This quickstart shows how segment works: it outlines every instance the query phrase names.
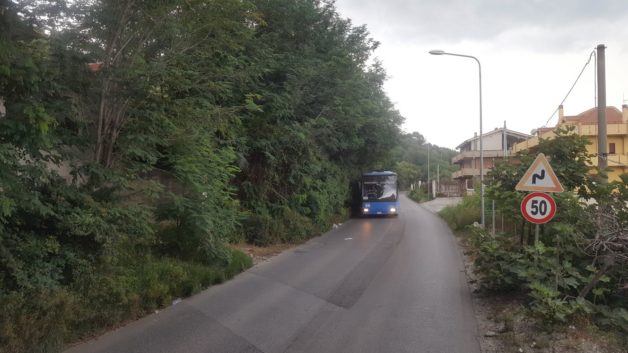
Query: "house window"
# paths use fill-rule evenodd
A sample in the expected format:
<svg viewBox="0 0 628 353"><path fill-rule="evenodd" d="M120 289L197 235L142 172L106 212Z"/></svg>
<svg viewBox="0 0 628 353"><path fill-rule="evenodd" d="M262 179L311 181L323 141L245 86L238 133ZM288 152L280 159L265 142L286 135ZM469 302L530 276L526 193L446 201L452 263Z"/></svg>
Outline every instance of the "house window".
<svg viewBox="0 0 628 353"><path fill-rule="evenodd" d="M608 153L611 154L615 154L616 152L615 147L615 143L609 143L609 148Z"/></svg>

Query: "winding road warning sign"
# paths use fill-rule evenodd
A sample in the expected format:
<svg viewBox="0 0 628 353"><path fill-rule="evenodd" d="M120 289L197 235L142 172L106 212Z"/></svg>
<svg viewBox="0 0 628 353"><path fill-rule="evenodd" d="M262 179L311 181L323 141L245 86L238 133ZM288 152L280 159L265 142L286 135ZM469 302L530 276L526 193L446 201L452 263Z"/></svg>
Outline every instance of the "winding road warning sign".
<svg viewBox="0 0 628 353"><path fill-rule="evenodd" d="M564 190L557 177L543 153L537 155L535 160L526 172L515 188L518 191L556 192L563 192Z"/></svg>
<svg viewBox="0 0 628 353"><path fill-rule="evenodd" d="M536 224L541 224L549 222L554 216L556 212L556 204L553 198L547 194L539 192L534 192L527 195L523 200L520 207L524 218L530 222Z"/></svg>

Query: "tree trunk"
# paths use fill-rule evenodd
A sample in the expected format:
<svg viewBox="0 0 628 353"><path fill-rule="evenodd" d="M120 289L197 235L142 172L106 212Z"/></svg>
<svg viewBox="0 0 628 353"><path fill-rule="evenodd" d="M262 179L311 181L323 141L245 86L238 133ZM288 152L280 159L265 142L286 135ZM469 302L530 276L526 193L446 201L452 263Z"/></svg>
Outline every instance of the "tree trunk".
<svg viewBox="0 0 628 353"><path fill-rule="evenodd" d="M123 51L133 37L133 34L121 46L120 44L123 39L124 30L130 17L135 2L132 0L127 2L118 22L117 28L108 42L104 61L104 75L103 82L100 94L100 104L96 135L96 142L93 160L97 163L109 168L112 164L113 158L113 147L115 144L125 117L126 113L127 100L122 104L115 98L117 87L111 80L111 76Z"/></svg>

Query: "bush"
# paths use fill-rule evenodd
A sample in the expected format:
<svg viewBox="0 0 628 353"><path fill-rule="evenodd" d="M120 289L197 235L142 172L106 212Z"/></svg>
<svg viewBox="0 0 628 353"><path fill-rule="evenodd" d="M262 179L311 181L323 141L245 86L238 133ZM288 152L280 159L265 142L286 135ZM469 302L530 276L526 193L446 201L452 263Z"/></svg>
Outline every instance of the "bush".
<svg viewBox="0 0 628 353"><path fill-rule="evenodd" d="M284 207L279 211L279 215L274 217L266 212L263 212L249 216L243 227L248 242L258 246L268 246L275 243L283 243L300 242L323 230L323 228L317 228L311 219L296 212L290 208Z"/></svg>
<svg viewBox="0 0 628 353"><path fill-rule="evenodd" d="M431 200L430 196L423 190L419 188L415 188L408 193L409 198L417 202L423 202Z"/></svg>
<svg viewBox="0 0 628 353"><path fill-rule="evenodd" d="M49 352L60 351L68 334L69 329L68 320L72 318L75 313L76 296L62 289L52 290L32 291L28 293L15 293L0 295L0 336L0 352Z"/></svg>
<svg viewBox="0 0 628 353"><path fill-rule="evenodd" d="M480 197L476 193L472 195L468 195L464 197L462 203L453 206L449 206L440 211L439 214L449 225L454 230L461 230L475 222L480 222L481 216Z"/></svg>
<svg viewBox="0 0 628 353"><path fill-rule="evenodd" d="M491 291L519 291L528 295L527 306L532 317L536 318L545 328L550 328L557 324L565 323L577 315L595 315L600 324L626 330L628 317L625 310L626 298L617 293L622 275L617 275L606 268L604 264L591 264L590 259L582 251L579 244L586 243L587 239L572 227L559 223L545 226L540 241L533 245L520 245L516 238L509 235L499 233L494 236L479 228L470 228L469 245L474 261L474 269L480 281L481 288ZM542 241L548 241L551 245L545 245ZM582 290L590 286L590 292Z"/></svg>
<svg viewBox="0 0 628 353"><path fill-rule="evenodd" d="M28 294L16 292L0 296L0 310L3 314L0 320L0 352L11 352L60 351L65 343L77 340L111 327L115 324L140 317L159 308L170 305L173 299L192 295L211 285L221 283L253 265L249 256L237 250L231 250L230 262L225 264L207 265L166 258L143 257L129 263L101 266L95 273L86 273L71 289L58 289L32 292Z"/></svg>
<svg viewBox="0 0 628 353"><path fill-rule="evenodd" d="M510 238L500 235L494 237L489 235L486 231L479 228L470 228L469 244L471 245L471 253L474 259L474 270L480 280L480 287L493 291L507 291L516 289L522 284L517 272L519 257L513 250L514 245Z"/></svg>

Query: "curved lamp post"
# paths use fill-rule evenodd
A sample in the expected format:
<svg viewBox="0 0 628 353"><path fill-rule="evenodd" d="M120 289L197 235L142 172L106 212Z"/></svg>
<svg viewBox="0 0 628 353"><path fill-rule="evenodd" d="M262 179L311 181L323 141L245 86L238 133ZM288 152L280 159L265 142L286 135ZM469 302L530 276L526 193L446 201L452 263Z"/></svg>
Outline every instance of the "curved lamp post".
<svg viewBox="0 0 628 353"><path fill-rule="evenodd" d="M479 71L479 113L480 127L479 131L480 153L480 171L481 193L481 224L483 228L485 225L485 220L484 197L484 168L483 139L482 134L483 136L482 111L482 86L481 63L477 58L473 56L446 52L442 50L432 50L428 52L433 55L446 55L455 56L473 59L477 62Z"/></svg>

